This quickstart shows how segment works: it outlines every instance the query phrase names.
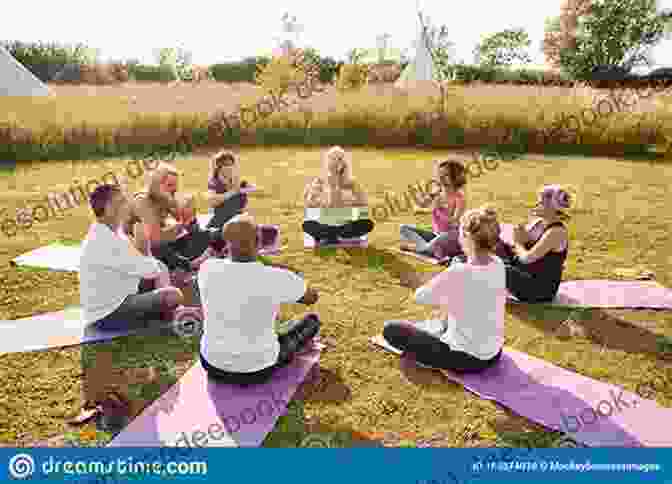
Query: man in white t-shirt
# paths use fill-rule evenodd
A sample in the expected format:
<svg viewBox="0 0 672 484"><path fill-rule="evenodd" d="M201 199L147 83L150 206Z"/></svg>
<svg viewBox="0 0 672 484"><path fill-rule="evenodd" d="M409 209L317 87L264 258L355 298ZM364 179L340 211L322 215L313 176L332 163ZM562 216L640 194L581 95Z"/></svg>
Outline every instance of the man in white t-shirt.
<svg viewBox="0 0 672 484"><path fill-rule="evenodd" d="M210 376L221 382L242 385L256 384L266 382L275 370L288 364L320 330L320 317L312 313L306 315L300 320L289 322L290 331L278 337L275 328L276 316L282 303L302 303L308 305L314 304L318 297L316 291L307 287L302 277L286 268L266 266L257 261L257 227L250 216L239 215L224 226L224 237L230 245L231 260L213 257L205 261L200 268L198 280L204 315L204 332L201 342L201 363Z"/></svg>
<svg viewBox="0 0 672 484"><path fill-rule="evenodd" d="M119 227L126 214L128 199L117 185L101 185L92 192L89 202L96 218L83 243L79 274L80 284L80 298L85 321L104 330L128 329L146 327L148 322L168 318L183 299L181 291L174 287L164 287L153 290L143 290L155 283L157 277L168 276L164 266L156 259L141 255L129 240L119 235ZM81 353L83 373L83 407L75 422L82 423L102 413L102 417L118 417L120 429L132 414L131 409L132 405L128 390L128 375L119 370L108 345L87 344L83 346Z"/></svg>
<svg viewBox="0 0 672 484"><path fill-rule="evenodd" d="M183 300L182 292L174 287L164 287L147 291L140 290L149 285L145 282L167 275L167 269L155 258L143 256L128 239L120 236L119 229L128 209L128 199L117 185L100 185L90 196L90 203L96 218L83 243L79 274L80 284L80 298L85 320L89 323L94 323L101 329L125 329L132 326L144 325L147 321L167 318Z"/></svg>

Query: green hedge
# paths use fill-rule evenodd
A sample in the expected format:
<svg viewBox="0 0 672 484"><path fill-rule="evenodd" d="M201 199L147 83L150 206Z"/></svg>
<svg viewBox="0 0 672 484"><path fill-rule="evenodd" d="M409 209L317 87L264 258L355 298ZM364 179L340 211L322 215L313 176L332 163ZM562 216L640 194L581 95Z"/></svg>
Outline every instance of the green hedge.
<svg viewBox="0 0 672 484"><path fill-rule="evenodd" d="M472 65L458 65L455 70L456 74L456 80L466 83L475 82L513 84L558 85L571 85L572 81L569 76L554 72L532 69L524 69L496 68L484 66Z"/></svg>
<svg viewBox="0 0 672 484"><path fill-rule="evenodd" d="M87 46L83 44L78 44L74 46L68 46L57 43L10 41L0 41L0 44L18 61L22 64L39 79L43 82L50 82L58 72L62 70L65 65L72 64L81 64L85 62L86 56Z"/></svg>
<svg viewBox="0 0 672 484"><path fill-rule="evenodd" d="M169 67L166 67L150 65L137 64L129 66L129 77L133 80L141 82L169 82L176 81L177 77L174 70Z"/></svg>
<svg viewBox="0 0 672 484"><path fill-rule="evenodd" d="M263 57L251 57L245 59L241 62L215 64L210 67L211 72L215 80L221 82L255 82L255 76L259 68L270 63L270 59Z"/></svg>

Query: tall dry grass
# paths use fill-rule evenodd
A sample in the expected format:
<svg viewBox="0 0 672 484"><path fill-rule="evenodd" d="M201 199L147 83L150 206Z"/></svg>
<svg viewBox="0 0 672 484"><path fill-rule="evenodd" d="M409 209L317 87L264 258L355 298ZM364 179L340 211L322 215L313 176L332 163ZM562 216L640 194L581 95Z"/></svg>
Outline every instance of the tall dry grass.
<svg viewBox="0 0 672 484"><path fill-rule="evenodd" d="M141 89L131 84L124 88L108 86L72 88L49 98L0 98L0 143L28 143L50 147L41 158L49 159L49 150L60 145L92 144L99 147L153 143L170 145L181 139L191 145L214 145L231 142L239 142L246 145L269 144L330 144L389 146L424 145L439 148L471 147L501 143L506 134L517 128L526 133L528 151L544 150L549 143L544 134L565 115L594 109L598 101L608 99L608 93L582 85L573 88L481 85L473 86L454 85L450 87L443 114L438 115L439 89L424 83L421 88L402 90L389 85L370 85L355 91L341 92L333 88L304 100L290 96L289 109L279 111L251 126L242 126L239 139L225 139L220 120L222 115L236 113L241 106L252 106L266 94L256 86L228 87L205 84L175 87L158 85ZM620 153L630 146L667 145L672 138L672 113L664 95L651 100L642 101L630 111L616 112L591 123L582 122L576 138L568 135L558 138L557 143L567 145L586 145L600 154Z"/></svg>

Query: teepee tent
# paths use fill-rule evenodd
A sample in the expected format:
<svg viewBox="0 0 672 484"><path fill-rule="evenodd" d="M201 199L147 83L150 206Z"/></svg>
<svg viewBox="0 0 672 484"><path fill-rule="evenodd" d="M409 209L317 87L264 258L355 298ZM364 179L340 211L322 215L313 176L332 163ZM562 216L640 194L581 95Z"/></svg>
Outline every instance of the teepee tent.
<svg viewBox="0 0 672 484"><path fill-rule="evenodd" d="M436 73L436 69L430 52L428 47L429 41L421 17L422 13L418 11L419 19L419 25L418 36L414 46L416 51L414 59L408 64L395 84L396 87L408 87L413 83L425 81L433 81L438 80Z"/></svg>
<svg viewBox="0 0 672 484"><path fill-rule="evenodd" d="M13 57L4 47L0 45L0 96L47 96L51 94L49 88L36 77Z"/></svg>

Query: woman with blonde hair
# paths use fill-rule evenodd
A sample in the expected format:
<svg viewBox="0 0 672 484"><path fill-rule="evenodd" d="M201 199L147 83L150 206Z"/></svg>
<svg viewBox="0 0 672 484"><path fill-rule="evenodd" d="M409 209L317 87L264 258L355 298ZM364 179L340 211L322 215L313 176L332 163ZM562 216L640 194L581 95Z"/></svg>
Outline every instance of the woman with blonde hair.
<svg viewBox="0 0 672 484"><path fill-rule="evenodd" d="M527 226L519 225L514 229L512 246L499 240L496 254L505 261L506 267L507 288L512 295L522 302L534 303L552 301L558 292L568 252L568 233L563 221L570 218L562 211L571 207L571 197L567 189L559 185L546 185L539 190L537 203L531 211L531 219Z"/></svg>
<svg viewBox="0 0 672 484"><path fill-rule="evenodd" d="M468 211L461 217L459 228L459 241L466 256L466 261L455 261L438 276L413 273L402 275L402 284L415 290L416 303L440 306L443 311L442 319L419 322L401 321L387 321L382 334L389 344L413 356L420 365L466 373L483 371L497 363L501 357L504 340L504 319L506 300L506 280L504 264L493 252L500 236L500 229L495 211L488 206Z"/></svg>
<svg viewBox="0 0 672 484"><path fill-rule="evenodd" d="M341 147L335 146L328 151L324 158L323 175L312 180L306 187L304 191L304 201L306 208L327 208L368 207L368 202L366 194L362 188L352 177L352 166L350 158ZM315 220L306 220L303 224L303 231L313 237L317 242L330 243L337 243L339 239L352 239L364 236L372 231L374 227L373 220L362 218L337 225L328 225Z"/></svg>

